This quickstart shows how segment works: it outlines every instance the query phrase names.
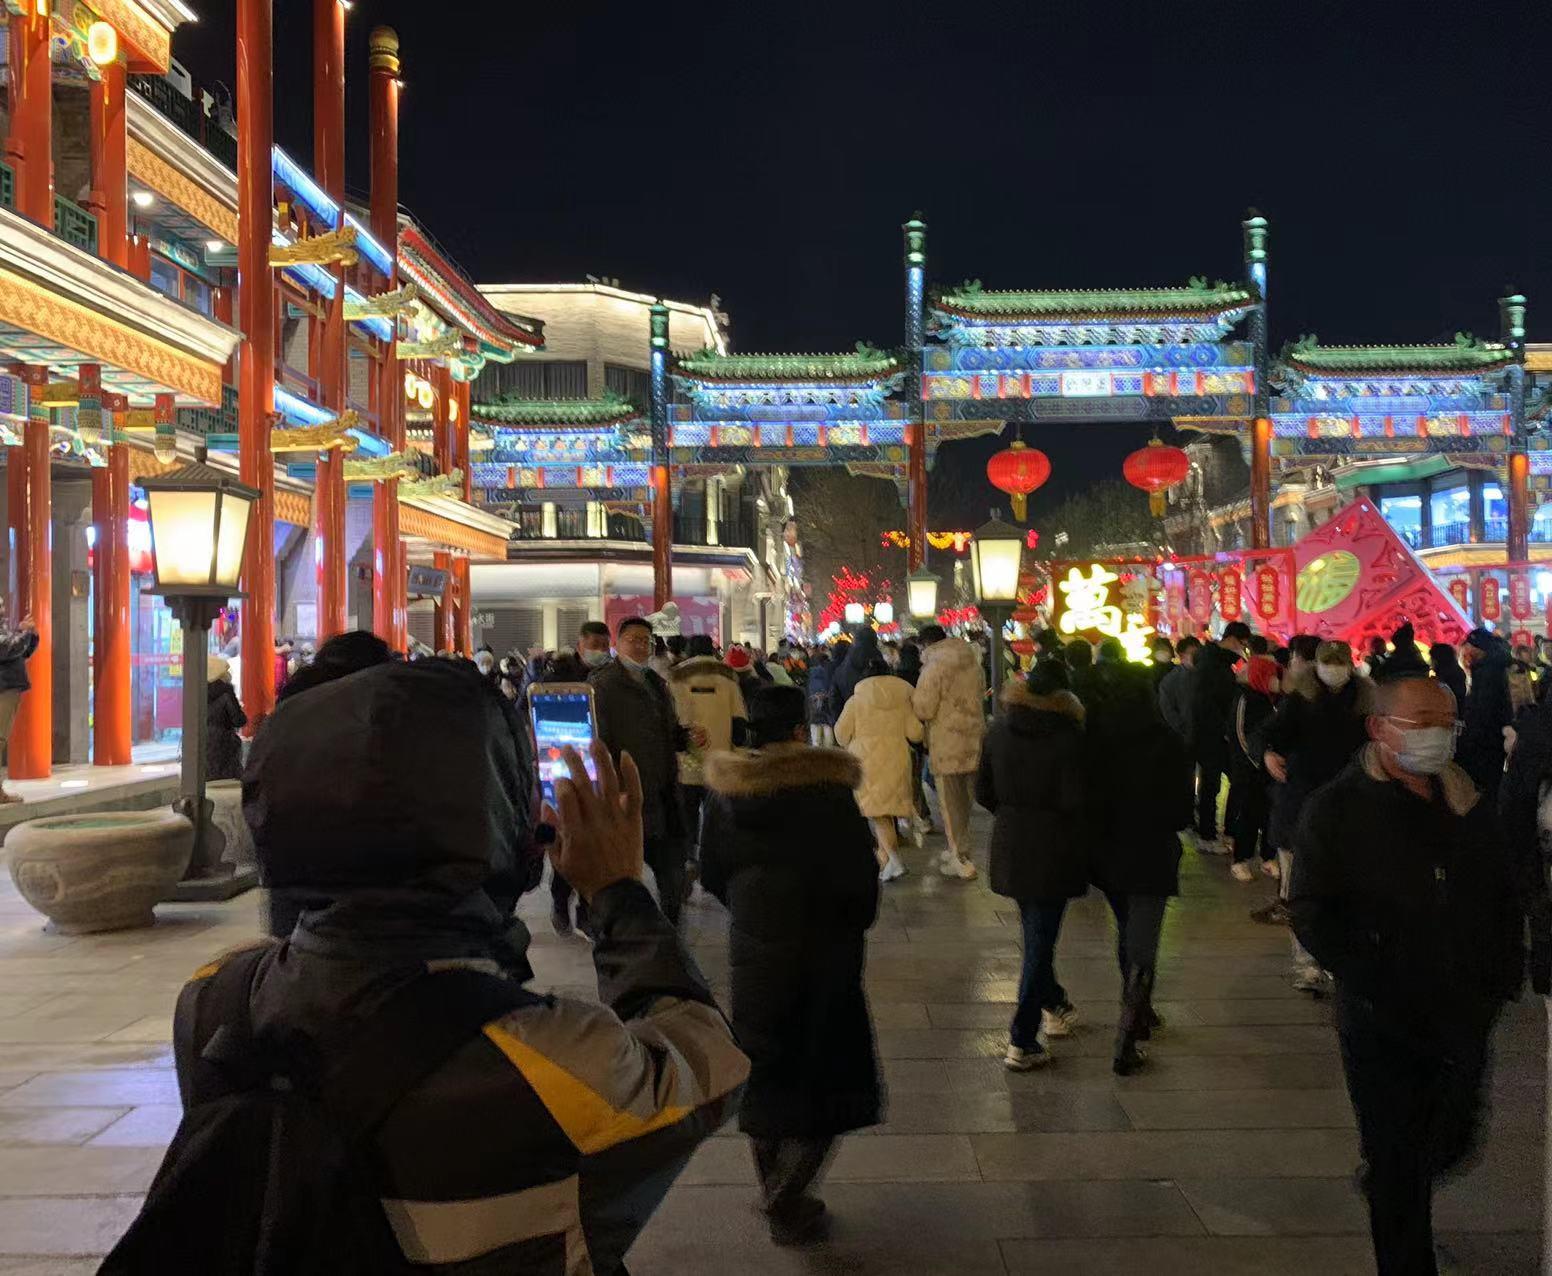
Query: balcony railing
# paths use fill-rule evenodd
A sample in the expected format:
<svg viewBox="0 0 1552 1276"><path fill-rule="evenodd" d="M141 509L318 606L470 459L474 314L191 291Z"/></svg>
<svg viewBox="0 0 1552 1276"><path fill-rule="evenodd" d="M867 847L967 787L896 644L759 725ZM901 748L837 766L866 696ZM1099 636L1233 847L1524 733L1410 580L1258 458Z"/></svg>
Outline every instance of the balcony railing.
<svg viewBox="0 0 1552 1276"><path fill-rule="evenodd" d="M95 256L98 251L98 222L94 216L62 196L55 195L54 204L54 232L67 242Z"/></svg>
<svg viewBox="0 0 1552 1276"><path fill-rule="evenodd" d="M590 535L587 509L575 507L557 507L550 513L551 527L547 532L545 510L524 506L511 515L518 526L512 538L521 541L604 539L640 543L648 542L648 525L644 520L625 514L611 512L606 515L607 535ZM709 544L703 519L691 520L675 519L674 544L703 546ZM719 527L717 545L749 548L753 543L749 528L739 523L726 523Z"/></svg>
<svg viewBox="0 0 1552 1276"><path fill-rule="evenodd" d="M207 438L223 435L234 436L238 433L238 393L235 387L223 386L222 405L218 408L194 408L180 409L177 415L179 428L197 433Z"/></svg>
<svg viewBox="0 0 1552 1276"><path fill-rule="evenodd" d="M129 86L144 98L164 116L229 168L236 169L237 141L202 110L195 100L185 96L167 80L160 76L134 75L128 77ZM201 91L196 84L194 91L196 99Z"/></svg>
<svg viewBox="0 0 1552 1276"><path fill-rule="evenodd" d="M10 166L0 162L0 207L14 208L14 174Z"/></svg>

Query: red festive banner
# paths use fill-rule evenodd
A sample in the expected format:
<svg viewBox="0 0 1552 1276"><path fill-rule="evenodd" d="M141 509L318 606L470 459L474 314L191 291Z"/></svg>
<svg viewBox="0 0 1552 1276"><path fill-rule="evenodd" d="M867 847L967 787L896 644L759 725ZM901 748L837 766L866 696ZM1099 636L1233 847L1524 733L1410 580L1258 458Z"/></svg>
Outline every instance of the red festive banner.
<svg viewBox="0 0 1552 1276"><path fill-rule="evenodd" d="M1480 582L1480 615L1483 620L1495 622L1500 621L1502 614L1501 591L1501 583L1497 578L1490 576L1483 576Z"/></svg>
<svg viewBox="0 0 1552 1276"><path fill-rule="evenodd" d="M1530 631L1523 629L1515 631L1511 636L1511 646L1516 647L1524 646L1534 648L1534 638Z"/></svg>
<svg viewBox="0 0 1552 1276"><path fill-rule="evenodd" d="M1467 611L1469 603L1469 584L1465 577L1455 577L1449 581L1448 591L1462 611Z"/></svg>
<svg viewBox="0 0 1552 1276"><path fill-rule="evenodd" d="M1165 612L1171 626L1177 633L1184 628L1186 612L1186 602L1185 597L1186 587L1183 575L1178 572L1170 572L1165 583Z"/></svg>
<svg viewBox="0 0 1552 1276"><path fill-rule="evenodd" d="M1527 576L1522 573L1515 573L1509 580L1510 614L1517 621L1524 621L1529 619L1533 613L1530 582Z"/></svg>
<svg viewBox="0 0 1552 1276"><path fill-rule="evenodd" d="M1281 576L1277 569L1269 564L1263 564L1255 569L1253 576L1253 594L1257 615L1264 620L1269 620L1277 616L1281 607L1281 595L1282 587Z"/></svg>
<svg viewBox="0 0 1552 1276"><path fill-rule="evenodd" d="M1189 608L1192 619L1199 624L1206 624L1212 617L1213 601L1210 575L1205 570L1195 569L1189 573Z"/></svg>
<svg viewBox="0 0 1552 1276"><path fill-rule="evenodd" d="M1219 572L1219 612L1226 623L1241 619L1243 607L1242 598L1242 577L1240 569L1236 566L1226 566Z"/></svg>

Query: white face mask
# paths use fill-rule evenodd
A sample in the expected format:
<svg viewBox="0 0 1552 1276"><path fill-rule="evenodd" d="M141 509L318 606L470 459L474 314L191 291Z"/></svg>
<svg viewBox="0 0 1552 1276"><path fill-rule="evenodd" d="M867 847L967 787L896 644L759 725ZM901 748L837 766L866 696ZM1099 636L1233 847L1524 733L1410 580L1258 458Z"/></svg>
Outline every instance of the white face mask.
<svg viewBox="0 0 1552 1276"><path fill-rule="evenodd" d="M1327 687L1332 690L1340 690L1348 683L1352 676L1352 670L1350 666L1325 663L1319 663L1316 668L1318 678Z"/></svg>
<svg viewBox="0 0 1552 1276"><path fill-rule="evenodd" d="M1433 775L1441 773L1452 759L1455 749L1456 733L1452 727L1421 727L1398 729L1403 742L1400 748L1392 749L1398 765L1407 772L1418 775Z"/></svg>
<svg viewBox="0 0 1552 1276"><path fill-rule="evenodd" d="M580 653L583 663L590 668L598 668L608 663L610 659L610 653L606 650L587 649Z"/></svg>

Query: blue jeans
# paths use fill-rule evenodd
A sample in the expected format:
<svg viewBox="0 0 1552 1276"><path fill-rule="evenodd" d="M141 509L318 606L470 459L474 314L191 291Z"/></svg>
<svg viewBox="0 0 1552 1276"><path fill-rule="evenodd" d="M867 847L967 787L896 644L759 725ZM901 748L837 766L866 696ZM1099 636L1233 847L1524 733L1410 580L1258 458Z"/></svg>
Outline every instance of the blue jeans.
<svg viewBox="0 0 1552 1276"><path fill-rule="evenodd" d="M1036 1046L1042 1010L1059 1008L1069 1002L1066 993L1056 979L1054 957L1067 900L1038 901L1020 900L1019 905L1023 938L1023 958L1018 995L1018 1004L1010 1028L1010 1042L1015 1047L1028 1050Z"/></svg>

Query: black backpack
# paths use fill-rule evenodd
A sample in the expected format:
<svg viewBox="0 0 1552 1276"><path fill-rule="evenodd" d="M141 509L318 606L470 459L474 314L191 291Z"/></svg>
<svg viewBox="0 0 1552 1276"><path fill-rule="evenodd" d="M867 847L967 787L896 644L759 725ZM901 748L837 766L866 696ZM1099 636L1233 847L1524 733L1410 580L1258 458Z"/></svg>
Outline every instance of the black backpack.
<svg viewBox="0 0 1552 1276"><path fill-rule="evenodd" d="M343 1056L326 1067L307 1037L278 1042L253 1037L248 1003L255 975L274 950L265 946L229 958L199 995L197 1016L179 1015L179 1058L191 1059L196 1043L206 1042L195 1063L204 1099L188 1107L138 1217L99 1269L99 1276L165 1276L173 1272L218 1276L385 1276L422 1269L407 1263L384 1215L372 1172L371 1137L394 1106L493 1020L514 1009L544 1000L513 981L464 969L417 977L395 993L356 1029Z"/></svg>

